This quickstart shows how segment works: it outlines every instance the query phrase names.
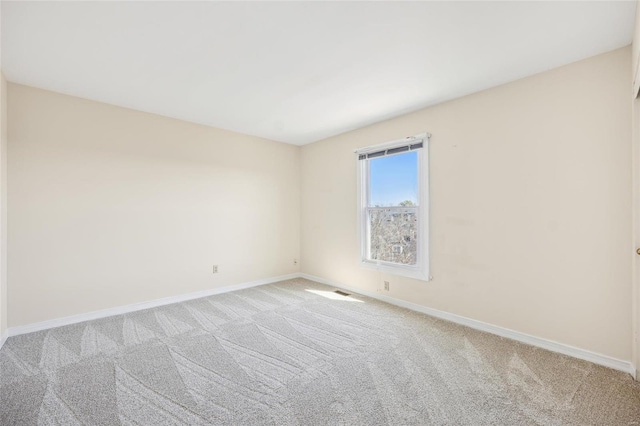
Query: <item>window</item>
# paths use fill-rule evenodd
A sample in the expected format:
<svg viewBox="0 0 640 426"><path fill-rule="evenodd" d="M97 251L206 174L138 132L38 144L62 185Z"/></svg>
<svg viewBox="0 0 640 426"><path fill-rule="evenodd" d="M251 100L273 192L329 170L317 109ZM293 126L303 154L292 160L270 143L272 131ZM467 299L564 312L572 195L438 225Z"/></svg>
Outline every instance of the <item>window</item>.
<svg viewBox="0 0 640 426"><path fill-rule="evenodd" d="M399 275L425 280L429 279L428 234L428 134L423 134L396 141L357 150L358 180L359 261L361 266Z"/></svg>

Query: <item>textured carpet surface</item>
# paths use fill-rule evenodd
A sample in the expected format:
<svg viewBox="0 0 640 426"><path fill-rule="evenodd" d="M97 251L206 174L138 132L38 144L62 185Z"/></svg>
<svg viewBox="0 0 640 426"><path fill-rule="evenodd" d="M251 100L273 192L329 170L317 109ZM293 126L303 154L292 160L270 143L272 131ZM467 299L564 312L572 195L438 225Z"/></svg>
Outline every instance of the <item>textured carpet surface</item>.
<svg viewBox="0 0 640 426"><path fill-rule="evenodd" d="M335 295L330 287L299 279L10 338L0 352L0 425L205 425L209 424L254 425L640 425L640 387L629 375L436 319L364 297Z"/></svg>

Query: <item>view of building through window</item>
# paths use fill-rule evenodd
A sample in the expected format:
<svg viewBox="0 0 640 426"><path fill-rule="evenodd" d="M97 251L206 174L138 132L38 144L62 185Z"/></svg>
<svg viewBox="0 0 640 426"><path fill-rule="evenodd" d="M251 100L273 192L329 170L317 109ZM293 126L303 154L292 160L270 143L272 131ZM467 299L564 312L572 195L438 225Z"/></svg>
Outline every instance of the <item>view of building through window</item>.
<svg viewBox="0 0 640 426"><path fill-rule="evenodd" d="M415 151L405 153L371 159L369 165L369 190L368 205L369 259L409 265L417 264L418 212L418 170L417 155Z"/></svg>

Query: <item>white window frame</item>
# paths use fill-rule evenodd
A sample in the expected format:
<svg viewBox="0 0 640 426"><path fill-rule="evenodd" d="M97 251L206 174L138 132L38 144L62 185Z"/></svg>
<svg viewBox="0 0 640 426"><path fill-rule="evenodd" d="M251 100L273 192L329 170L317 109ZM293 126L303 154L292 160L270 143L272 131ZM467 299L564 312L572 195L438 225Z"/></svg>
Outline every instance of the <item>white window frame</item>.
<svg viewBox="0 0 640 426"><path fill-rule="evenodd" d="M430 280L429 245L429 140L431 135L427 132L417 135L377 145L367 147L356 150L357 186L358 263L361 267L391 274L403 276L426 281ZM416 265L406 265L384 261L368 259L369 246L368 235L368 210L367 212L369 193L369 159L360 160L361 155L418 143L423 142L423 147L416 149L418 165L418 202L417 215L418 225ZM398 155L408 152L404 152L390 155Z"/></svg>

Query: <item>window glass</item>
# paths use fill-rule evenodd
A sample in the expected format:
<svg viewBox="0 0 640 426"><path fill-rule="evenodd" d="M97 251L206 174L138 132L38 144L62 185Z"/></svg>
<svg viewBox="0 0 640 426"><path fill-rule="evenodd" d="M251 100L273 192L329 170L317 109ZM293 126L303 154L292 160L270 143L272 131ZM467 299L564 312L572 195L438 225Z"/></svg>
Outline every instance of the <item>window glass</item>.
<svg viewBox="0 0 640 426"><path fill-rule="evenodd" d="M382 210L369 210L369 226L370 238L369 259L409 265L415 265L417 261L417 209L382 209Z"/></svg>
<svg viewBox="0 0 640 426"><path fill-rule="evenodd" d="M418 159L416 150L406 153L374 158L369 160L369 206L397 206L409 204L418 205L417 175Z"/></svg>

